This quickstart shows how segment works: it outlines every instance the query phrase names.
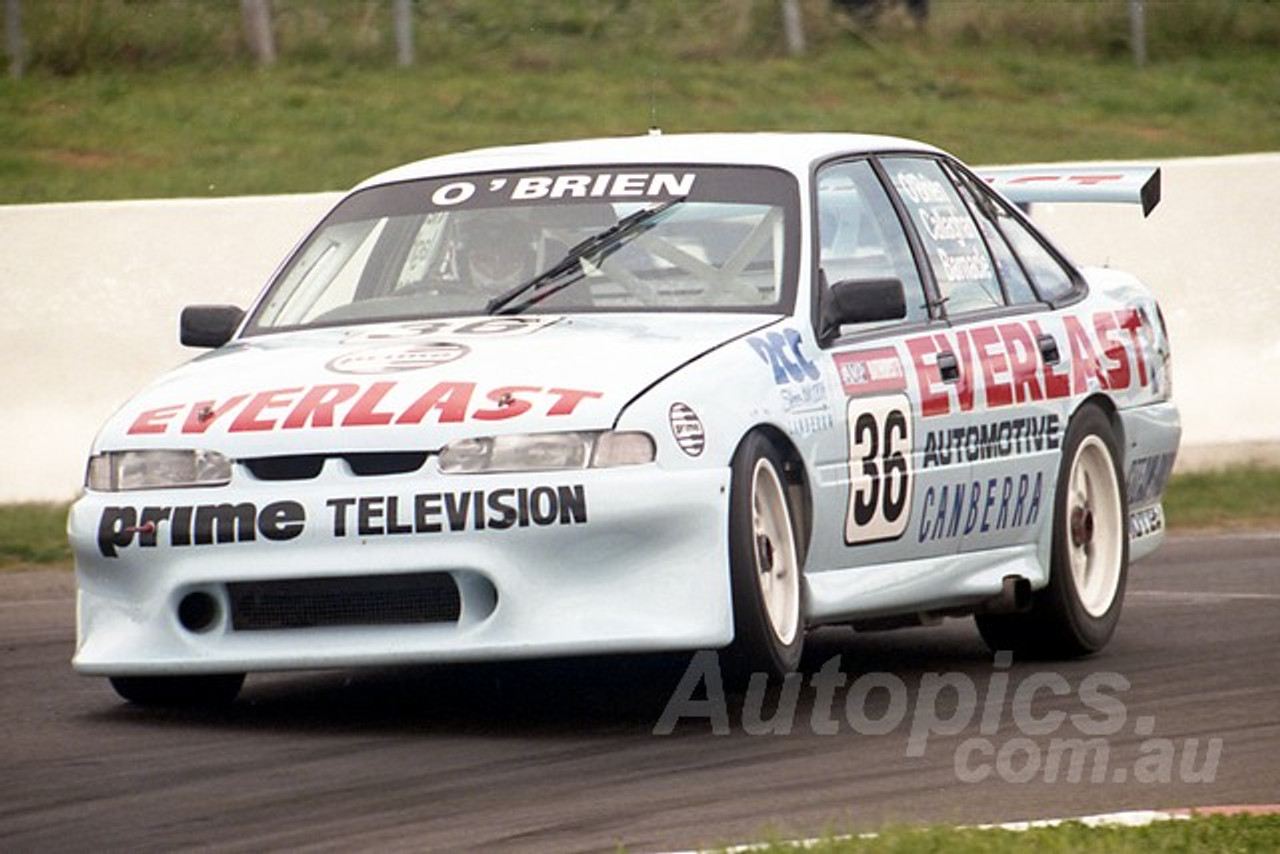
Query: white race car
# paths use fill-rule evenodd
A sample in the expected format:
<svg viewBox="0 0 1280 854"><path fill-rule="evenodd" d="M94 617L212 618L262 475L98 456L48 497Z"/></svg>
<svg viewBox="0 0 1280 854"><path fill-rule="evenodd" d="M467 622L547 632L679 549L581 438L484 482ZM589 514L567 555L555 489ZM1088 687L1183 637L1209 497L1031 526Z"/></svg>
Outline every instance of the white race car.
<svg viewBox="0 0 1280 854"><path fill-rule="evenodd" d="M121 696L142 703L229 701L249 672L714 648L740 673L784 674L797 667L807 629L829 623L879 629L972 614L991 647L1053 657L1086 654L1105 646L1119 619L1128 565L1163 540L1162 497L1181 433L1170 391L1170 349L1156 300L1133 277L1108 269L1076 269L1016 207L1037 200L1157 202L1159 170L1049 167L973 172L939 149L904 139L838 134L656 135L492 149L430 159L376 176L345 196L298 247L252 307L188 307L180 325L184 344L215 349L165 376L124 406L98 435L69 525L78 581L76 670L109 678Z"/></svg>

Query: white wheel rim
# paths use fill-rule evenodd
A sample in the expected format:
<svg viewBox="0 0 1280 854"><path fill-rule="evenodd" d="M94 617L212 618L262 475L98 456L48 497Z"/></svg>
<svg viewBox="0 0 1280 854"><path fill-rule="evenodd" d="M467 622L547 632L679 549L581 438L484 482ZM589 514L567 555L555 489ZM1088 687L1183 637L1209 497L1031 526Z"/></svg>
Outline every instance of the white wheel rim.
<svg viewBox="0 0 1280 854"><path fill-rule="evenodd" d="M757 461L752 480L752 538L755 569L764 608L775 635L784 644L790 644L796 637L799 626L799 607L800 589L797 555L784 490L772 465L762 459Z"/></svg>
<svg viewBox="0 0 1280 854"><path fill-rule="evenodd" d="M1119 586L1124 531L1122 524L1119 488L1110 451L1100 437L1089 435L1078 448L1069 474L1065 524L1070 567L1078 599L1085 612L1095 618L1103 616L1112 606Z"/></svg>

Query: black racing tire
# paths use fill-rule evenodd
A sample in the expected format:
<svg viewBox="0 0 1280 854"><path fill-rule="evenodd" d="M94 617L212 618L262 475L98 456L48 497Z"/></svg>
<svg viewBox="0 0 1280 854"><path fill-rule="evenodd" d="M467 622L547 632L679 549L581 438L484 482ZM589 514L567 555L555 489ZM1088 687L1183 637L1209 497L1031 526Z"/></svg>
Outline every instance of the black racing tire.
<svg viewBox="0 0 1280 854"><path fill-rule="evenodd" d="M726 667L731 684L744 685L752 673L763 673L772 678L784 676L798 669L803 649L805 632L803 603L802 550L784 474L784 459L776 447L762 434L754 431L744 438L733 458L729 510L729 552L735 638L726 651Z"/></svg>
<svg viewBox="0 0 1280 854"><path fill-rule="evenodd" d="M245 674L215 674L209 675L111 677L109 681L118 695L130 703L142 706L192 707L216 707L230 704L238 694L245 680Z"/></svg>
<svg viewBox="0 0 1280 854"><path fill-rule="evenodd" d="M1052 552L1049 585L1033 594L1031 609L1017 614L978 615L975 619L981 636L992 651L1010 650L1025 657L1047 659L1074 658L1098 652L1109 642L1119 621L1128 573L1128 511L1124 478L1120 468L1120 445L1110 419L1099 407L1086 404L1071 419L1064 439L1054 505Z"/></svg>

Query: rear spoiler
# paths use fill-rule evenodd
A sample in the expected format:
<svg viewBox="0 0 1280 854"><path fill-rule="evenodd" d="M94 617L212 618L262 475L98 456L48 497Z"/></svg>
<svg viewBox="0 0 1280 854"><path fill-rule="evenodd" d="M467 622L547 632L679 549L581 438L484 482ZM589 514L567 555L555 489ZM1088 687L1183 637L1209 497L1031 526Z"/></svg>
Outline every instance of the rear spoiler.
<svg viewBox="0 0 1280 854"><path fill-rule="evenodd" d="M1027 204L1035 202L1069 202L1130 203L1141 204L1144 216L1148 216L1160 201L1161 176L1159 167L1130 165L1109 167L1099 166L1043 165L982 168L975 170L979 177L1015 204Z"/></svg>

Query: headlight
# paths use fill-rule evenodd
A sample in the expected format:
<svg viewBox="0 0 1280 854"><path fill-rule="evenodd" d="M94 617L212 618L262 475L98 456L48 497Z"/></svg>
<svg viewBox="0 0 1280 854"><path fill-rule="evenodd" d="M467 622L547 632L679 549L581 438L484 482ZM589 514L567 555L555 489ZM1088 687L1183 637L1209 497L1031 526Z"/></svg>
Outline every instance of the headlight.
<svg viewBox="0 0 1280 854"><path fill-rule="evenodd" d="M94 455L89 460L86 477L86 487L91 490L105 492L125 491L158 488L170 488L225 485L231 480L231 460L218 452L199 450L139 450L110 452Z"/></svg>
<svg viewBox="0 0 1280 854"><path fill-rule="evenodd" d="M655 445L651 437L644 432L575 432L515 435L467 439L452 443L441 451L439 460L440 470L447 474L538 471L615 467L648 463L655 459Z"/></svg>

